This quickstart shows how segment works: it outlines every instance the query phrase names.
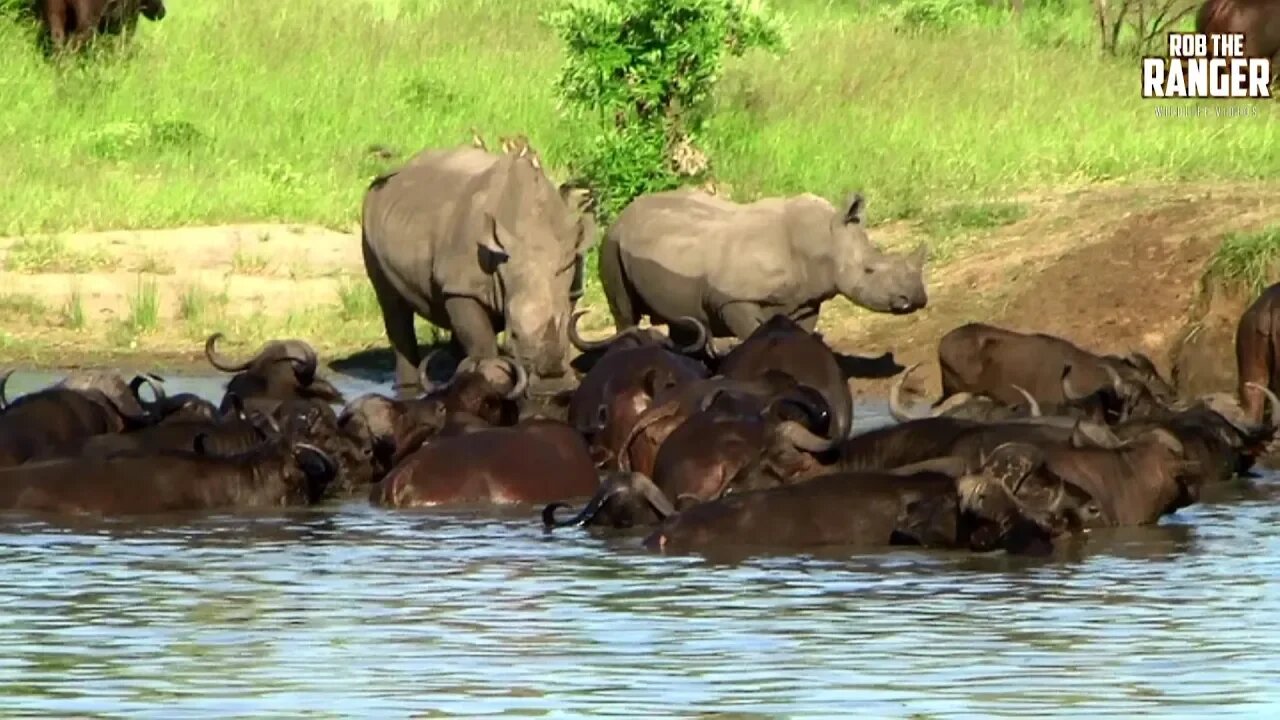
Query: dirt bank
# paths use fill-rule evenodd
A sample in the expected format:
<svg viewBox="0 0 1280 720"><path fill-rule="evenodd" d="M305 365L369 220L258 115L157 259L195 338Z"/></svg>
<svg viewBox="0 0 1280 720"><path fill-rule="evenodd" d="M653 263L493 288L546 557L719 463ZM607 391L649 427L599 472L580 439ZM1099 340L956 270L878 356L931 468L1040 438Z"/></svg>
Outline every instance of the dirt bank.
<svg viewBox="0 0 1280 720"><path fill-rule="evenodd" d="M949 232L944 242L919 223L901 222L876 227L872 237L890 245L906 247L922 240L947 251L949 261L929 269L930 307L908 317L875 316L838 299L825 307L821 329L839 349L868 356L892 350L901 365L925 361L917 386L931 393L938 391L933 353L940 335L963 322L982 321L1063 335L1089 348L1105 351L1143 350L1170 371L1175 355L1195 359L1196 370L1183 379L1198 386L1220 384L1234 372L1211 377L1224 358L1224 326L1232 327L1245 298L1200 295L1198 281L1213 251L1227 233L1262 229L1280 221L1280 184L1259 184L1098 187L1014 198L1025 210L1016 221L994 229ZM0 361L12 365L52 367L112 363L130 367L187 365L199 358L200 344L210 331L223 330L242 348L282 333L310 339L330 358L373 357L375 365L386 366L381 321L363 272L357 236L305 225L247 225L81 234L49 238L0 239L0 303L6 311L0 324ZM889 381L859 381L859 392L881 394ZM586 325L604 326L607 310L594 307ZM1182 342L1191 327L1201 329Z"/></svg>

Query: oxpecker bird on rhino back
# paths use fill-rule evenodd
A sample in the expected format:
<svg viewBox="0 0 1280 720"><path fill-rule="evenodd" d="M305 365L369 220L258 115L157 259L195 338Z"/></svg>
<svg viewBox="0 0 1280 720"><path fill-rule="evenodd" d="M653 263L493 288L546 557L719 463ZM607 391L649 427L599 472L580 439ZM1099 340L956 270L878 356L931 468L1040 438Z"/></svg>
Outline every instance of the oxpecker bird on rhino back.
<svg viewBox="0 0 1280 720"><path fill-rule="evenodd" d="M420 389L415 314L453 332L454 343L470 358L498 357L497 333L506 330L514 356L537 378L562 378L567 370L567 331L575 275L594 236L586 217L584 194L567 186L557 188L545 175L535 153L527 146L499 156L470 146L421 152L402 168L375 179L365 196L362 221L365 267L376 292L396 362L396 382L402 393Z"/></svg>
<svg viewBox="0 0 1280 720"><path fill-rule="evenodd" d="M764 199L741 205L698 190L678 190L641 196L624 209L606 235L601 250L601 280L618 330L632 327L647 315L654 324L665 324L682 317L693 317L709 328L715 337L747 337L758 325L773 315L785 314L812 332L822 303L840 294L871 311L907 314L925 306L928 299L921 274L926 254L923 246L911 254L886 253L872 244L865 233L864 198L853 193L840 210L816 195Z"/></svg>

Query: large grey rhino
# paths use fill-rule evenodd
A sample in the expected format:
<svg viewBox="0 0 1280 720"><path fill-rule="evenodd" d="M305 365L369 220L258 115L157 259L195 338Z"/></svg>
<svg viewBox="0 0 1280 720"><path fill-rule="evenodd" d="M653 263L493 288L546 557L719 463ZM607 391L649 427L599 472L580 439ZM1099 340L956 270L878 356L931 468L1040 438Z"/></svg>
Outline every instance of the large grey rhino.
<svg viewBox="0 0 1280 720"><path fill-rule="evenodd" d="M717 337L747 338L763 321L779 313L788 316L809 332L815 329L821 304L838 294L876 312L909 313L926 306L927 296L922 277L925 247L910 255L883 253L869 241L864 228L864 197L854 192L840 212L826 199L810 194L738 204L700 191L686 189L643 195L625 207L605 236L600 252L600 276L618 330L634 326L646 315L657 325L685 316L697 318Z"/></svg>
<svg viewBox="0 0 1280 720"><path fill-rule="evenodd" d="M376 293L395 360L396 387L404 395L420 390L415 314L453 333L455 343L470 358L489 358L498 356L497 333L506 330L512 354L537 378L561 378L567 373L568 319L580 290L583 256L596 236L585 192L567 185L556 187L544 173L536 153L525 144L508 153L494 154L471 146L421 151L402 167L374 179L365 195L362 218L362 243L365 268Z"/></svg>

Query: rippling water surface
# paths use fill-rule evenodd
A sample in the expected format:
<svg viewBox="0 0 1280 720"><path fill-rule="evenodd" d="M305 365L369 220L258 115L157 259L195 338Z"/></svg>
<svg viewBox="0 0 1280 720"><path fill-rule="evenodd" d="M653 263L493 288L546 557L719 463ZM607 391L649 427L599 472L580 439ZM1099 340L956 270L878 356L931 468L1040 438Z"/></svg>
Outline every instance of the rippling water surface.
<svg viewBox="0 0 1280 720"><path fill-rule="evenodd" d="M758 558L735 562L651 555L639 548L638 536L606 537L573 530L544 535L533 512L383 512L357 501L341 507L276 514L165 517L136 522L47 524L12 515L0 518L0 716L114 714L134 717L237 716L579 715L609 712L652 716L720 711L738 714L993 717L1038 714L1280 717L1280 485L1269 477L1234 487L1151 528L1094 534L1050 560L907 551ZM218 391L214 380L169 378L170 390ZM14 376L10 396L49 381L49 375ZM860 426L884 421L862 405ZM360 393L373 386L348 381L343 389Z"/></svg>

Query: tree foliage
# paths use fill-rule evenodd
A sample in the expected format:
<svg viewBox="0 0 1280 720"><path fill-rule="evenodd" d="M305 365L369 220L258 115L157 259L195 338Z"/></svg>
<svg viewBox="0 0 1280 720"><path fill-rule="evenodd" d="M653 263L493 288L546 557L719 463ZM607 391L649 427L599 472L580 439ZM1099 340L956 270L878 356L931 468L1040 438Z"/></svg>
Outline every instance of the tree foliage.
<svg viewBox="0 0 1280 720"><path fill-rule="evenodd" d="M711 98L727 57L737 56L755 47L778 53L786 50L786 24L760 0L567 0L543 16L565 46L567 57L556 84L564 106L596 124L593 135L573 160L574 169L596 188L602 213L609 218L637 195L676 187L684 178L700 179L709 169L708 161L695 145L712 109Z"/></svg>

